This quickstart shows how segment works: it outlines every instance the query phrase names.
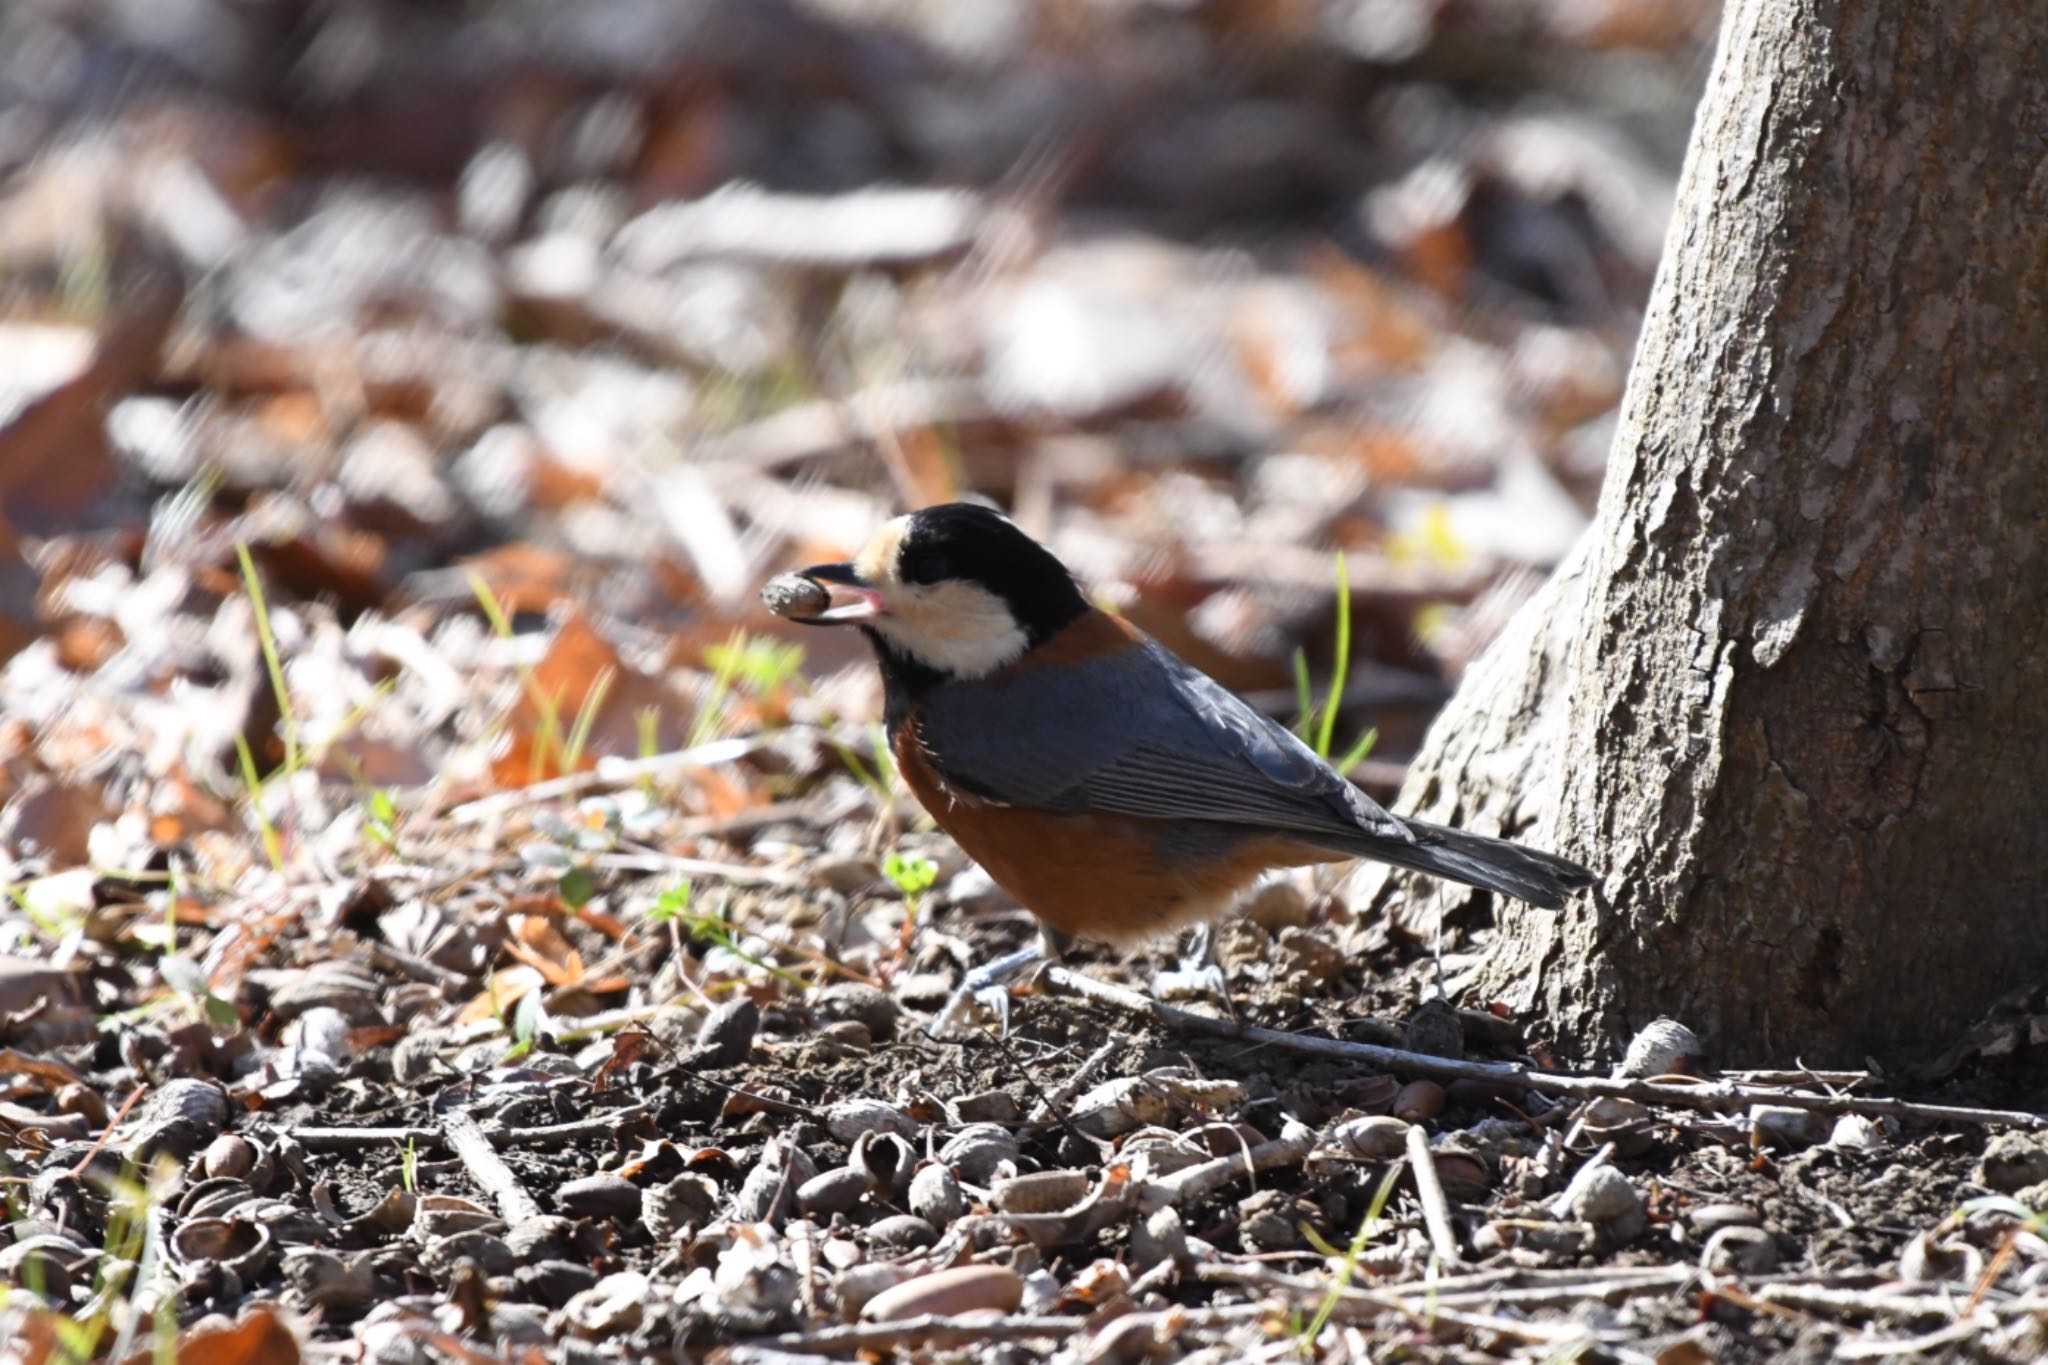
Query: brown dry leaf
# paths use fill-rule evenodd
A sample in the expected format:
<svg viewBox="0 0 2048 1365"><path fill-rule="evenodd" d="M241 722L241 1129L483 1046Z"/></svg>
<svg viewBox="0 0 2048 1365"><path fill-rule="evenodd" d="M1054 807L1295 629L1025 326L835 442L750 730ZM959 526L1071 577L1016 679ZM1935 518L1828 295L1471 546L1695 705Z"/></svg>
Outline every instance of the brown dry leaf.
<svg viewBox="0 0 2048 1365"><path fill-rule="evenodd" d="M615 941L623 941L631 931L628 925L621 919L616 916L585 906L576 912L580 920Z"/></svg>
<svg viewBox="0 0 2048 1365"><path fill-rule="evenodd" d="M537 969L551 987L573 986L582 983L586 971L580 954L547 916L528 914L513 916L510 925L512 938L506 945L507 953Z"/></svg>
<svg viewBox="0 0 2048 1365"><path fill-rule="evenodd" d="M44 853L58 868L78 866L88 861L88 838L94 825L112 817L96 785L60 781L38 775L27 778L19 792L0 807L0 844L19 849L32 846Z"/></svg>
<svg viewBox="0 0 2048 1365"><path fill-rule="evenodd" d="M295 1365L302 1358L297 1336L280 1315L268 1308L258 1307L229 1327L195 1327L180 1335L174 1356L179 1365ZM122 1365L150 1365L158 1357L153 1348L132 1354Z"/></svg>
<svg viewBox="0 0 2048 1365"><path fill-rule="evenodd" d="M493 755L492 776L501 785L514 786L551 777L570 767L592 768L599 756L636 754L641 741L639 716L654 710L671 728L685 712L680 698L659 680L629 667L580 610L570 609L509 719L500 751ZM569 740L580 727L588 731L579 753L568 754Z"/></svg>
<svg viewBox="0 0 2048 1365"><path fill-rule="evenodd" d="M1435 342L1432 325L1419 311L1402 300L1378 273L1364 266L1333 246L1311 253L1306 266L1310 275L1342 310L1352 329L1336 345L1337 358L1355 369L1371 370L1408 368L1416 364Z"/></svg>
<svg viewBox="0 0 2048 1365"><path fill-rule="evenodd" d="M573 556L522 541L497 547L483 554L459 561L457 566L464 574L479 577L508 616L547 613L570 597L576 566Z"/></svg>
<svg viewBox="0 0 2048 1365"><path fill-rule="evenodd" d="M32 1056L13 1048L0 1049L0 1076L25 1076L42 1083L43 1089L54 1090L65 1084L83 1083L80 1074L61 1062L39 1056Z"/></svg>
<svg viewBox="0 0 2048 1365"><path fill-rule="evenodd" d="M642 1027L614 1034L611 1056L598 1069L593 1078L593 1088L600 1092L604 1091L613 1076L644 1058L661 1046L654 1036Z"/></svg>
<svg viewBox="0 0 2048 1365"><path fill-rule="evenodd" d="M287 538L253 544L250 551L272 593L308 600L332 599L347 617L382 605L390 587L385 575L387 544L378 536L355 526L324 519Z"/></svg>
<svg viewBox="0 0 2048 1365"><path fill-rule="evenodd" d="M523 964L493 972L487 980L485 990L469 1002L456 1017L457 1025L470 1024L506 1015L527 995L546 986L546 979L538 967Z"/></svg>
<svg viewBox="0 0 2048 1365"><path fill-rule="evenodd" d="M8 1359L12 1365L48 1365L53 1361L69 1359L68 1353L60 1355L58 1329L69 1320L59 1315L39 1311L23 1314L16 1324L18 1334L11 1344Z"/></svg>
<svg viewBox="0 0 2048 1365"><path fill-rule="evenodd" d="M731 818L761 803L738 781L717 769L706 767L689 774L695 786L698 798L692 807L697 814L716 820Z"/></svg>
<svg viewBox="0 0 2048 1365"><path fill-rule="evenodd" d="M160 348L182 299L182 287L167 273L149 272L131 281L127 294L101 334L92 360L81 373L30 403L13 421L0 429L0 519L21 533L47 534L67 528L115 482L116 470L105 440L103 416L111 401L150 375L157 365Z"/></svg>
<svg viewBox="0 0 2048 1365"><path fill-rule="evenodd" d="M69 1014L83 1009L83 995L78 979L70 972L37 959L12 955L0 956L0 1014L18 1014L46 1000L51 1012ZM37 904L39 890L81 874L84 878L86 904L72 907L79 910L90 909L91 873L61 875L32 880L23 891L24 897L39 910L44 908ZM67 889L63 898L68 901L78 899Z"/></svg>

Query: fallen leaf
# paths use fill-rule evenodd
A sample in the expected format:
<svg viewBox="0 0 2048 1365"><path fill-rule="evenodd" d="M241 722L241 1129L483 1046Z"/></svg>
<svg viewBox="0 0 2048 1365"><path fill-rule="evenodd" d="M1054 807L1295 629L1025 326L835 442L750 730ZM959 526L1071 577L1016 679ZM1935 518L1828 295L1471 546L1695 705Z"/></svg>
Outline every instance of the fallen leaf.
<svg viewBox="0 0 2048 1365"><path fill-rule="evenodd" d="M297 1335L278 1313L268 1308L258 1307L236 1323L226 1327L194 1326L180 1335L173 1355L179 1365L295 1365L302 1358ZM154 1348L132 1354L122 1365L150 1365L160 1357Z"/></svg>

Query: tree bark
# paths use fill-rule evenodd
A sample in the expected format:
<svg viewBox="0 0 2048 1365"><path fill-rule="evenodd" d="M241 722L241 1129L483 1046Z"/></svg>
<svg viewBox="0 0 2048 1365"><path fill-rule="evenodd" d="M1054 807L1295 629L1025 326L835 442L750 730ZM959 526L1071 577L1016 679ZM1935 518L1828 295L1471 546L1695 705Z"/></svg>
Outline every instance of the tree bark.
<svg viewBox="0 0 2048 1365"><path fill-rule="evenodd" d="M1559 913L1507 904L1480 989L1544 1017L1568 1051L1599 1055L1660 1013L1688 1022L1722 1062L1905 1062L1942 1046L2002 991L2048 973L2048 325L2048 4L1875 0L1732 0L1686 162L1677 210L1633 369L1598 516L1580 556L1503 631L1434 728L1398 808L1552 846L1603 871L1597 891Z"/></svg>

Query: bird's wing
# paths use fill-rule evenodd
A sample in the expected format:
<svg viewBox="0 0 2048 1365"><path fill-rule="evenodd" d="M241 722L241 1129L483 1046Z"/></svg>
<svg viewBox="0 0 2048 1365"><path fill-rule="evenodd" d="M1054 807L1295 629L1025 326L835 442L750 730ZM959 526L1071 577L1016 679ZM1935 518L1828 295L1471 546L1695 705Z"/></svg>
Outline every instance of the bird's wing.
<svg viewBox="0 0 2048 1365"><path fill-rule="evenodd" d="M1405 826L1328 766L1294 735L1158 645L1147 641L1118 652L1052 668L1020 670L1016 675L940 685L924 698L912 717L918 741L941 778L983 800L1048 810L1114 813L1164 819L1209 820L1310 834L1353 835L1362 832L1405 842L1413 838Z"/></svg>

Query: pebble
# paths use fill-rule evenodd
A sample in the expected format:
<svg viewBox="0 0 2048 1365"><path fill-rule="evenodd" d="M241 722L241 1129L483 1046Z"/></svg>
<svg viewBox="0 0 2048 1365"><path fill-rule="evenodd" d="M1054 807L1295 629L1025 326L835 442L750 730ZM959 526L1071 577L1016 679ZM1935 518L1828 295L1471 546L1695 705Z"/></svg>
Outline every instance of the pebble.
<svg viewBox="0 0 2048 1365"><path fill-rule="evenodd" d="M841 982L827 987L815 995L814 1006L820 1018L830 1021L853 1021L864 1025L872 1039L885 1040L894 1038L902 1009L891 996L879 988L861 983Z"/></svg>
<svg viewBox="0 0 2048 1365"><path fill-rule="evenodd" d="M824 1126L835 1140L850 1144L869 1132L893 1134L906 1139L915 1137L919 1131L916 1122L894 1106L873 1099L856 1098L841 1101L830 1106L824 1111Z"/></svg>
<svg viewBox="0 0 2048 1365"><path fill-rule="evenodd" d="M2018 1132L2008 1132L1991 1139L1977 1167L1977 1182L2001 1193L2013 1193L2048 1180L2048 1141L2039 1136Z"/></svg>
<svg viewBox="0 0 2048 1365"><path fill-rule="evenodd" d="M1757 1226L1761 1224L1761 1217L1757 1210L1747 1205L1723 1202L1699 1205L1686 1213L1686 1221L1697 1234L1707 1237L1724 1228L1743 1226Z"/></svg>
<svg viewBox="0 0 2048 1365"><path fill-rule="evenodd" d="M1401 1156L1405 1150L1407 1131L1411 1125L1405 1120L1389 1115L1369 1115L1346 1121L1338 1126L1332 1134L1335 1143L1352 1155L1369 1160L1390 1160Z"/></svg>
<svg viewBox="0 0 2048 1365"><path fill-rule="evenodd" d="M1020 1175L996 1181L990 1189L991 1202L1001 1212L1026 1214L1060 1212L1071 1208L1086 1195L1090 1183L1085 1173L1077 1170L1054 1170Z"/></svg>
<svg viewBox="0 0 2048 1365"><path fill-rule="evenodd" d="M1641 1078L1664 1075L1700 1075L1703 1070L1704 1048L1697 1036L1683 1024L1668 1018L1658 1018L1643 1028L1632 1040L1616 1073L1622 1077Z"/></svg>
<svg viewBox="0 0 2048 1365"><path fill-rule="evenodd" d="M946 1165L934 1162L918 1170L911 1181L908 1194L908 1203L912 1212L936 1225L946 1225L965 1212L965 1201L958 1180Z"/></svg>
<svg viewBox="0 0 2048 1365"><path fill-rule="evenodd" d="M940 1271L909 1280L871 1296L861 1313L864 1320L879 1322L907 1320L929 1315L954 1316L982 1309L1006 1313L1015 1311L1022 1300L1024 1285L1022 1277L1008 1267L971 1265Z"/></svg>
<svg viewBox="0 0 2048 1365"><path fill-rule="evenodd" d="M807 1216L829 1217L834 1214L847 1212L857 1205L871 1187L867 1172L849 1167L840 1167L825 1172L804 1183L798 1190L796 1197L798 1209Z"/></svg>
<svg viewBox="0 0 2048 1365"><path fill-rule="evenodd" d="M589 1217L631 1221L640 1219L642 1211L642 1191L617 1174L601 1172L594 1175L567 1182L557 1189L558 1206L571 1217Z"/></svg>
<svg viewBox="0 0 2048 1365"><path fill-rule="evenodd" d="M1760 1148L1786 1149L1812 1146L1826 1139L1829 1130L1824 1117L1812 1111L1788 1106L1754 1105L1749 1112L1753 1145Z"/></svg>
<svg viewBox="0 0 2048 1365"><path fill-rule="evenodd" d="M1393 1099L1392 1113L1396 1118L1410 1124L1428 1121L1442 1113L1446 1094L1441 1086L1430 1080L1416 1080L1405 1084Z"/></svg>
<svg viewBox="0 0 2048 1365"><path fill-rule="evenodd" d="M1776 1268L1779 1254L1774 1239L1761 1228L1745 1226L1730 1226L1719 1229L1708 1240L1700 1257L1703 1269L1716 1273L1762 1274Z"/></svg>
<svg viewBox="0 0 2048 1365"><path fill-rule="evenodd" d="M931 1246L938 1241L938 1233L932 1224L914 1214L903 1214L881 1219L867 1229L870 1241L876 1245L894 1249L907 1250Z"/></svg>
<svg viewBox="0 0 2048 1365"><path fill-rule="evenodd" d="M1573 1180L1567 1210L1576 1218L1595 1224L1608 1224L1629 1220L1643 1211L1642 1197L1624 1175L1610 1166L1589 1168Z"/></svg>

